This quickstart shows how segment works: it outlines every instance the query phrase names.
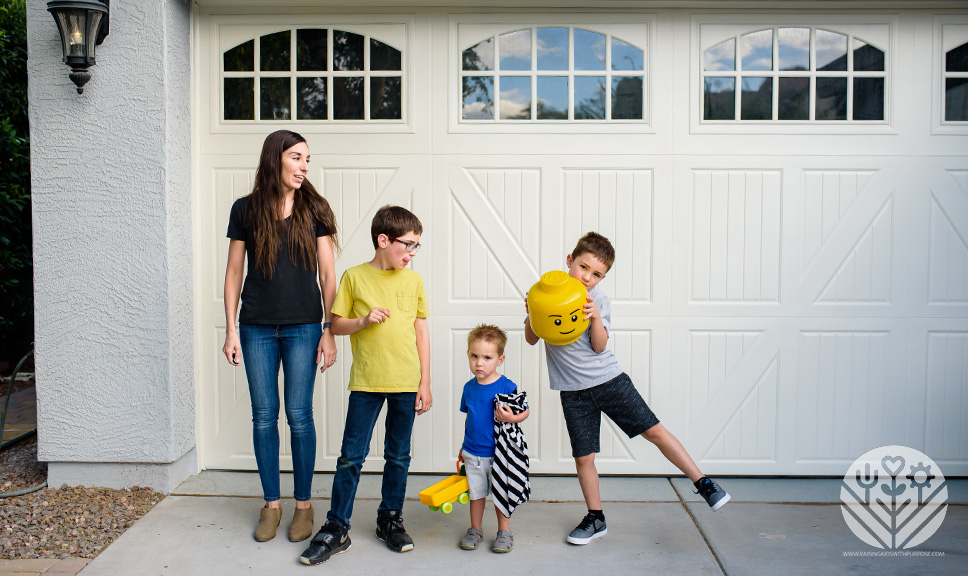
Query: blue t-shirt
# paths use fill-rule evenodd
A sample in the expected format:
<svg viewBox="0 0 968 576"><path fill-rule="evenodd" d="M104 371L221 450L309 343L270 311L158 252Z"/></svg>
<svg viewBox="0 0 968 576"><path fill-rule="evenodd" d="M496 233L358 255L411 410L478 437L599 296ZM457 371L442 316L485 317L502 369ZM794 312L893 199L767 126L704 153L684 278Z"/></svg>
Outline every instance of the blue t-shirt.
<svg viewBox="0 0 968 576"><path fill-rule="evenodd" d="M462 449L470 454L480 457L493 457L495 453L494 424L494 399L497 394L510 394L517 390L516 384L502 375L492 384L480 385L474 377L464 385L460 405L460 411L467 414L465 425L465 434Z"/></svg>

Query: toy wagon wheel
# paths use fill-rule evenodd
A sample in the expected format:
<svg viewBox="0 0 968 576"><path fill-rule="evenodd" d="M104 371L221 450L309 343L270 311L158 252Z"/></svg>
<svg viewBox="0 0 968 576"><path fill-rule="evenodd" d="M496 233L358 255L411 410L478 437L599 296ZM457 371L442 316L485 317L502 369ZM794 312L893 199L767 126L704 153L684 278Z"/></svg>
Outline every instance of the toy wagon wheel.
<svg viewBox="0 0 968 576"><path fill-rule="evenodd" d="M441 508L440 507L431 505L429 508L432 511L437 511Z"/></svg>
<svg viewBox="0 0 968 576"><path fill-rule="evenodd" d="M440 510L445 514L449 514L451 513L453 509L453 505L449 502L445 502L445 503L441 505Z"/></svg>
<svg viewBox="0 0 968 576"><path fill-rule="evenodd" d="M467 492L460 494L458 498L458 503L466 505L469 501L469 496Z"/></svg>

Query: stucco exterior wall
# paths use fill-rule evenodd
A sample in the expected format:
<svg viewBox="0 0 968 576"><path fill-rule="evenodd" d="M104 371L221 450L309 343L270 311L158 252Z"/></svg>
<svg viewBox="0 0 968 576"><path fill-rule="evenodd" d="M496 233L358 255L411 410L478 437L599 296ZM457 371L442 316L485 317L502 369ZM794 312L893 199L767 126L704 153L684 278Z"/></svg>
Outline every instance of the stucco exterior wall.
<svg viewBox="0 0 968 576"><path fill-rule="evenodd" d="M135 0L111 3L111 33L97 51L97 63L83 95L78 95L62 61L57 28L43 1L28 2L29 83L35 284L35 318L39 437L39 459L51 462L52 485L71 482L68 463L116 463L96 473L97 466L84 465L86 483L107 485L120 474L117 464L154 467L179 461L195 447L193 340L190 125L190 5L184 0Z"/></svg>

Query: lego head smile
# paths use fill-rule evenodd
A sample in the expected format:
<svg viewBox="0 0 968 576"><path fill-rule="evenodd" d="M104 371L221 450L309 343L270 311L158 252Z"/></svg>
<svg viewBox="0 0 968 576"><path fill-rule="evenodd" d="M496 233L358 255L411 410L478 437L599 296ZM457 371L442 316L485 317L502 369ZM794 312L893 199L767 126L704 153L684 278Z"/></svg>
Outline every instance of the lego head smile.
<svg viewBox="0 0 968 576"><path fill-rule="evenodd" d="M581 311L586 301L587 292L579 280L562 271L553 271L545 274L528 292L528 304L532 328L537 335L549 344L564 345L575 341L588 328L588 322Z"/></svg>

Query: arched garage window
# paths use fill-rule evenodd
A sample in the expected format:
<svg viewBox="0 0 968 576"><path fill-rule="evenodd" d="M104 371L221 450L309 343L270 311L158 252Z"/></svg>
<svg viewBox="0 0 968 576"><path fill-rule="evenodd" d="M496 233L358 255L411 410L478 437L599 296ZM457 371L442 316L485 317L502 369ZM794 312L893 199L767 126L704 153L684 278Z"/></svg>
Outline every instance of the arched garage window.
<svg viewBox="0 0 968 576"><path fill-rule="evenodd" d="M645 49L610 33L570 26L528 27L492 36L461 50L461 122L524 122L551 123L571 121L644 121L647 104Z"/></svg>
<svg viewBox="0 0 968 576"><path fill-rule="evenodd" d="M720 41L702 51L702 121L770 122L775 123L885 121L885 96L887 81L886 53L883 49L855 36L816 27L773 27L742 34Z"/></svg>
<svg viewBox="0 0 968 576"><path fill-rule="evenodd" d="M222 52L222 119L229 121L330 121L353 120L402 120L403 62L401 50L366 35L340 30L317 28L293 28L259 36Z"/></svg>

